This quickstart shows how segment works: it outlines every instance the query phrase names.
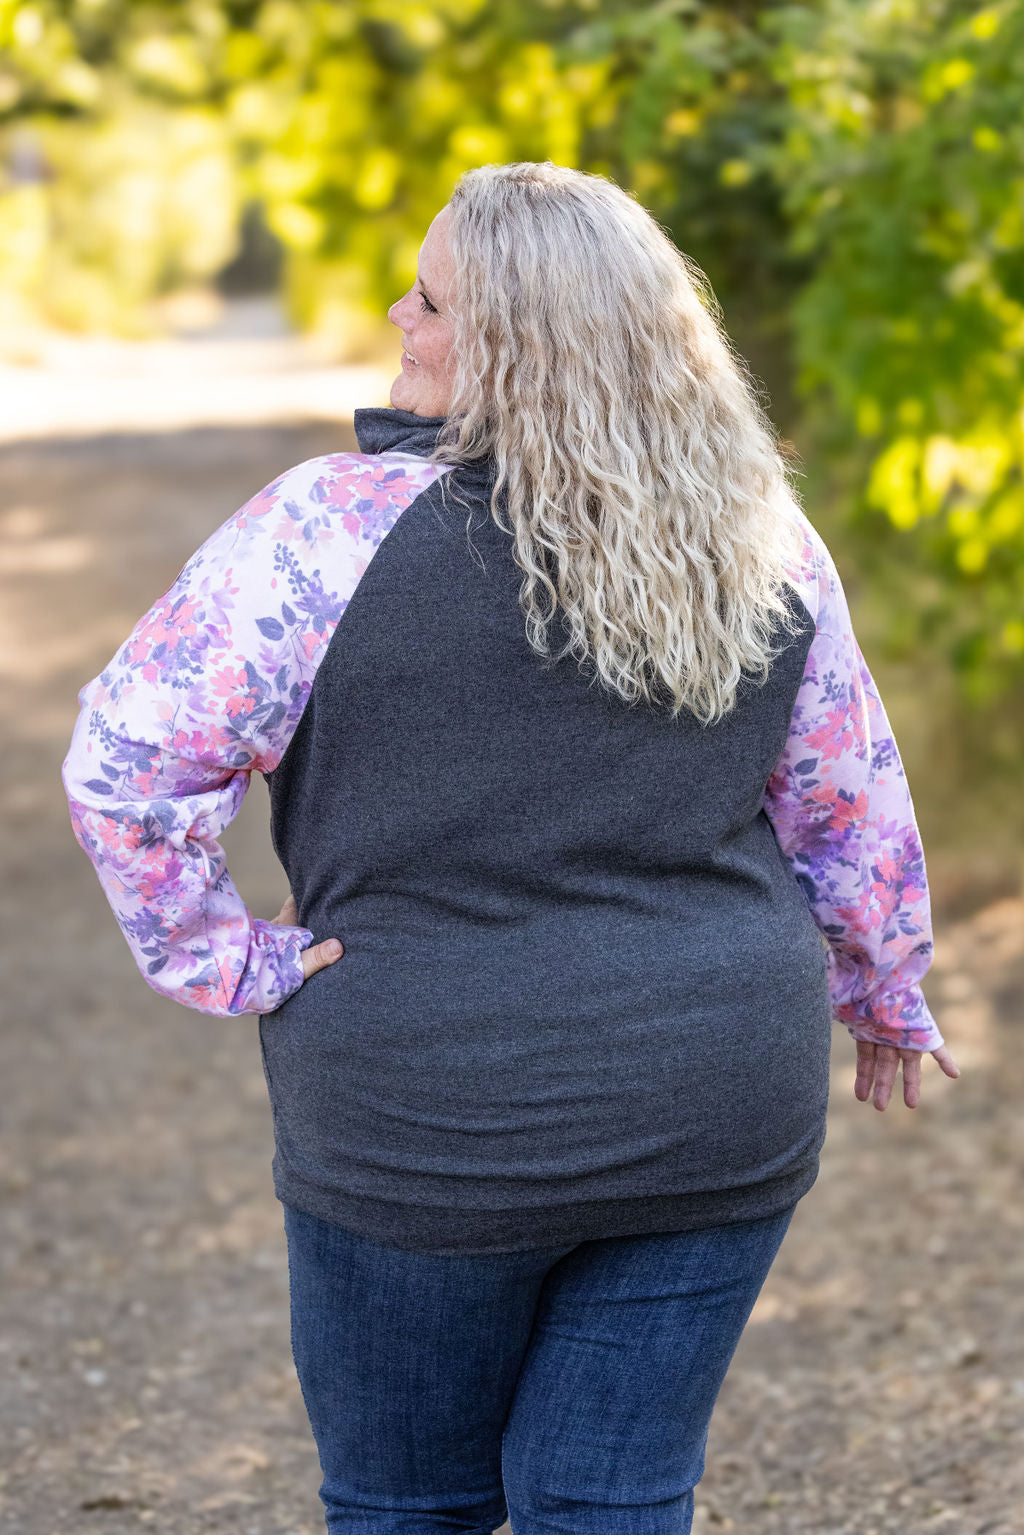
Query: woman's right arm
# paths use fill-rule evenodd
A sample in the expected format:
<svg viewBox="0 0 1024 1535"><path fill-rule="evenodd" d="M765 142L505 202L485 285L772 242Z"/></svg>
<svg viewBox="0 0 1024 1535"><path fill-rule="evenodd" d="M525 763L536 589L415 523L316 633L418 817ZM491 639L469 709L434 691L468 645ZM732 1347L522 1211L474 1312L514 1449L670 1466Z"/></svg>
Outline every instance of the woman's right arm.
<svg viewBox="0 0 1024 1535"><path fill-rule="evenodd" d="M252 917L231 878L218 836L238 812L253 770L270 772L278 763L301 717L315 674L345 607L376 547L403 509L439 472L423 460L343 453L300 463L258 493L215 531L136 626L107 666L79 692L80 710L62 772L74 836L88 856L142 975L153 990L200 1012L216 1015L272 1012L304 982L303 952L315 937L308 928Z"/></svg>

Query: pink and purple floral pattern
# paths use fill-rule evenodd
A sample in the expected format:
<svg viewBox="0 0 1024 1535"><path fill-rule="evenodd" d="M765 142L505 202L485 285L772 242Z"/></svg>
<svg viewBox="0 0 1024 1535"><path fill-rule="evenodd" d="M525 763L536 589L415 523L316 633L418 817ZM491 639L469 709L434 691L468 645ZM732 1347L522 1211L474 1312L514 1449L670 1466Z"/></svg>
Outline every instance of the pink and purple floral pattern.
<svg viewBox="0 0 1024 1535"><path fill-rule="evenodd" d="M230 877L218 836L237 814L254 770L270 772L279 761L301 717L318 665L373 552L411 501L445 470L408 454L339 453L311 459L285 472L225 521L188 561L171 587L144 615L106 668L79 692L80 711L62 770L74 834L91 861L142 974L152 989L200 1012L219 1016L273 1011L303 983L301 951L313 941L312 931L252 917Z"/></svg>
<svg viewBox="0 0 1024 1535"><path fill-rule="evenodd" d="M800 571L790 574L817 627L792 716L786 746L768 781L763 806L828 945L829 986L835 1016L858 1041L932 1051L944 1042L919 985L933 957L930 907L923 851L905 773L889 721L853 631L846 597L830 552L807 517L800 512L805 539Z"/></svg>

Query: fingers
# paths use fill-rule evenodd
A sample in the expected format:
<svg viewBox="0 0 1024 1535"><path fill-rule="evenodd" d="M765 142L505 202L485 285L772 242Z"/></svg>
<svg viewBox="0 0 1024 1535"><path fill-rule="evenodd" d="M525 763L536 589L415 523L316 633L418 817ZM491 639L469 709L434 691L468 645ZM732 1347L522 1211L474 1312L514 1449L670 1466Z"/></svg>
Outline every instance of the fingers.
<svg viewBox="0 0 1024 1535"><path fill-rule="evenodd" d="M334 963L342 956L344 949L339 940L332 938L312 946L302 951L301 956L305 979Z"/></svg>
<svg viewBox="0 0 1024 1535"><path fill-rule="evenodd" d="M335 963L344 953L343 945L337 938L330 938L301 951L301 957L304 980L321 970ZM299 926L297 906L294 894L290 892L278 916L272 920L274 924L294 926Z"/></svg>
<svg viewBox="0 0 1024 1535"><path fill-rule="evenodd" d="M950 1077L955 1078L960 1075L960 1069L951 1055L947 1047L943 1045L934 1051L930 1052L936 1060L945 1074Z"/></svg>
<svg viewBox="0 0 1024 1535"><path fill-rule="evenodd" d="M883 1112L889 1102L899 1062L899 1053L894 1046L876 1045L875 1052L874 1094L873 1100L875 1108Z"/></svg>
<svg viewBox="0 0 1024 1535"><path fill-rule="evenodd" d="M900 1051L902 1062L903 1090L904 1101L907 1107L915 1108L920 1098L921 1080L921 1052L910 1052Z"/></svg>
<svg viewBox="0 0 1024 1535"><path fill-rule="evenodd" d="M854 1088L855 1095L859 1101L867 1101L870 1096L874 1077L876 1045L858 1040L856 1046L857 1067Z"/></svg>
<svg viewBox="0 0 1024 1535"><path fill-rule="evenodd" d="M920 1057L908 1059L911 1053L898 1051L895 1047L857 1041L857 1070L854 1089L858 1101L867 1101L873 1096L875 1108L883 1112L889 1103L901 1055L903 1056L904 1083L904 1100L910 1108L916 1106L920 1092Z"/></svg>
<svg viewBox="0 0 1024 1535"><path fill-rule="evenodd" d="M868 1101L872 1096L876 1109L883 1111L889 1103L899 1067L902 1062L904 1104L912 1109L918 1105L921 1093L922 1052L864 1042L856 1040L857 1066L854 1091L858 1101ZM960 1069L945 1046L930 1052L948 1077L957 1078L960 1074Z"/></svg>

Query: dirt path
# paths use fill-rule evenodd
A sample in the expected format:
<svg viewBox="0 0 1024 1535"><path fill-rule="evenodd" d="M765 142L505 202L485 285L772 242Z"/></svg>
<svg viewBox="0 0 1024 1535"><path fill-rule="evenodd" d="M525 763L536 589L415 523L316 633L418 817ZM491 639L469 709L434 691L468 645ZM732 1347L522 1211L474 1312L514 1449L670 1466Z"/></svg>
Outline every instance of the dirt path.
<svg viewBox="0 0 1024 1535"><path fill-rule="evenodd" d="M58 774L77 709L76 696L211 529L285 466L353 442L348 433L323 424L26 443L4 447L0 522L0 693L7 761L0 792L4 820L2 1081L0 1369L0 1530L25 1535L124 1535L148 1526L166 1535L319 1535L318 1469L289 1354L284 1237L270 1182L271 1130L253 1019L213 1020L162 1001L142 982L70 826ZM965 1076L951 1085L927 1062L925 1105L881 1113L852 1099L852 1046L837 1028L830 1128L819 1181L802 1203L719 1398L695 1530L743 1535L1019 1535L1024 1529L1024 1126L1020 1113L1024 1011L1024 902L1004 900L960 923L937 922L937 960L926 989ZM256 913L274 915L285 892L266 829L266 788L258 777L226 840L233 876Z"/></svg>

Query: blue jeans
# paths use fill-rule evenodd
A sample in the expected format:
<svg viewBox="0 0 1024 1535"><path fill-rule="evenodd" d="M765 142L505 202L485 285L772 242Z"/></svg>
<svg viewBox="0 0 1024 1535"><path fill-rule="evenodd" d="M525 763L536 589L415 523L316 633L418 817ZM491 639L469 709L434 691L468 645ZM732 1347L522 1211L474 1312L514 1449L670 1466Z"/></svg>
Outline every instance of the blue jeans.
<svg viewBox="0 0 1024 1535"><path fill-rule="evenodd" d="M688 1232L619 1237L485 1255L435 1255L388 1247L285 1205L294 1360L324 1474L320 1490L329 1531L357 1535L436 1535L439 1531L489 1535L509 1517L514 1535L683 1535L691 1529L694 1488L702 1475L711 1413L734 1351L794 1212Z"/></svg>

